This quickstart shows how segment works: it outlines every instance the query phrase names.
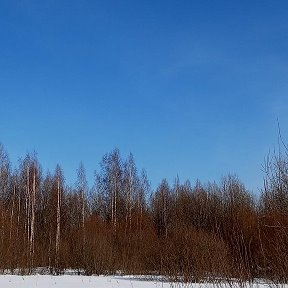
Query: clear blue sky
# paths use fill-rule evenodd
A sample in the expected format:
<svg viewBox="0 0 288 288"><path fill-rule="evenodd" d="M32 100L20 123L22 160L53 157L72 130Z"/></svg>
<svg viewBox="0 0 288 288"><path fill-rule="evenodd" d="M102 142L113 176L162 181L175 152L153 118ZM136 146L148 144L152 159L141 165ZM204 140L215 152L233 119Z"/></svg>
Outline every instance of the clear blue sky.
<svg viewBox="0 0 288 288"><path fill-rule="evenodd" d="M178 173L181 180L198 178L204 182L218 180L228 173L236 173L247 187L257 192L257 188L262 186L263 175L261 168L265 157L277 144L277 117L282 128L283 139L288 140L288 1L149 1L97 1L21 0L4 1L0 2L0 140L6 148L15 166L18 158L35 149L44 168L54 170L55 164L60 163L64 170L67 182L75 183L78 164L82 160L86 168L91 186L93 174L104 154L117 146L125 158L130 151L134 154L138 168L145 168L154 187L166 176L171 184Z"/></svg>

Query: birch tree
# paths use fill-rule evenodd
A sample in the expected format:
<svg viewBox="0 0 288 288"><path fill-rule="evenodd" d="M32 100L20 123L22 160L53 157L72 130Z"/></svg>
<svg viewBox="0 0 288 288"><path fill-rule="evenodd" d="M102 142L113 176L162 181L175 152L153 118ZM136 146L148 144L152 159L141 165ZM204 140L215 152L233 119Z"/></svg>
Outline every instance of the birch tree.
<svg viewBox="0 0 288 288"><path fill-rule="evenodd" d="M62 170L59 165L57 165L55 173L55 187L54 185L56 200L56 225L55 246L55 270L56 274L59 274L60 270L60 255L61 235L61 204L63 196L64 190L64 178Z"/></svg>
<svg viewBox="0 0 288 288"><path fill-rule="evenodd" d="M3 145L0 142L0 198L2 202L4 201L5 203L5 199L7 199L9 191L9 179L11 171L11 166L8 154L5 149Z"/></svg>
<svg viewBox="0 0 288 288"><path fill-rule="evenodd" d="M103 209L103 216L108 220L109 220L113 228L114 233L116 234L117 228L117 224L122 211L123 198L121 194L123 183L122 177L123 173L122 163L119 150L115 149L113 152L104 156L100 164L101 168L100 174L96 174L96 180L97 192L103 203L105 203Z"/></svg>
<svg viewBox="0 0 288 288"><path fill-rule="evenodd" d="M170 205L172 201L170 188L168 183L166 179L164 179L159 186L152 200L152 211L157 230L159 235L161 236L165 236L166 239L168 235L168 227L170 223L171 219L171 205Z"/></svg>
<svg viewBox="0 0 288 288"><path fill-rule="evenodd" d="M84 258L85 256L85 245L86 239L85 222L87 197L88 189L88 185L86 177L86 172L83 163L81 162L77 171L77 184L76 182L78 196L80 201L81 213L81 218L80 216L81 221L82 245L82 254Z"/></svg>
<svg viewBox="0 0 288 288"><path fill-rule="evenodd" d="M124 165L124 177L123 177L125 196L124 194L125 208L125 229L126 231L129 227L129 230L131 230L132 220L132 210L135 205L136 195L137 186L138 182L137 171L132 153L130 153L127 160Z"/></svg>
<svg viewBox="0 0 288 288"><path fill-rule="evenodd" d="M37 195L39 190L41 179L41 168L35 152L32 154L27 154L26 156L20 164L20 177L19 182L20 188L18 196L18 217L24 217L24 234L23 232L24 239L23 243L25 248L26 254L26 263L30 273L33 266L34 266L35 246L35 222L36 204ZM17 231L22 231L21 227L17 227ZM18 219L18 225L20 225L21 219ZM16 187L14 183L14 190Z"/></svg>
<svg viewBox="0 0 288 288"><path fill-rule="evenodd" d="M147 175L146 171L143 169L141 172L140 178L139 178L137 190L136 195L136 201L137 223L138 230L140 237L141 238L142 238L142 234L143 216L145 211L146 213L147 209L147 204L146 200L150 191L150 184Z"/></svg>
<svg viewBox="0 0 288 288"><path fill-rule="evenodd" d="M2 254L4 253L5 245L5 232L6 216L9 212L9 204L11 201L12 196L11 195L11 189L9 189L10 175L11 171L10 170L10 163L9 159L8 154L4 148L4 147L0 142L0 221L1 219L0 228L1 233L0 238L0 253Z"/></svg>

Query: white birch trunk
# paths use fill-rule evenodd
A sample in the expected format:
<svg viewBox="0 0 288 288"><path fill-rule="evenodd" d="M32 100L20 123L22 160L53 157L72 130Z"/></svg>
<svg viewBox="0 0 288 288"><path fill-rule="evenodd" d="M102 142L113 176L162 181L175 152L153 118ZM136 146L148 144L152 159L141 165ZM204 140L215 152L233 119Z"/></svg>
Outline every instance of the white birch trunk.
<svg viewBox="0 0 288 288"><path fill-rule="evenodd" d="M26 248L27 250L27 260L28 268L30 265L30 227L30 221L31 223L30 214L30 209L31 203L30 194L29 175L29 165L27 168L27 173L26 178L27 176L26 183L26 191L25 204L27 221L25 229L27 234L26 237L27 244Z"/></svg>
<svg viewBox="0 0 288 288"><path fill-rule="evenodd" d="M82 202L82 229L83 237L82 248L83 254L84 254L86 238L85 223L85 195L84 190L83 188L81 192L82 196L81 194Z"/></svg>
<svg viewBox="0 0 288 288"><path fill-rule="evenodd" d="M14 210L15 200L16 188L14 184L13 190L13 194L12 205L10 217L10 228L9 243L11 243L12 239L12 229L14 214Z"/></svg>
<svg viewBox="0 0 288 288"><path fill-rule="evenodd" d="M20 222L21 206L21 200L20 193L18 193L18 208L17 223L17 231L16 236L17 234L17 239L19 239L19 234Z"/></svg>
<svg viewBox="0 0 288 288"><path fill-rule="evenodd" d="M30 233L30 244L29 242L30 250L30 259L31 267L33 267L34 261L34 237L35 219L35 209L36 191L36 175L35 170L34 168L33 179L32 196L31 210L31 214Z"/></svg>
<svg viewBox="0 0 288 288"><path fill-rule="evenodd" d="M56 236L56 256L55 254L56 260L55 258L56 269L60 268L59 267L59 261L60 243L60 214L61 200L60 185L60 181L58 177L57 184L57 219Z"/></svg>

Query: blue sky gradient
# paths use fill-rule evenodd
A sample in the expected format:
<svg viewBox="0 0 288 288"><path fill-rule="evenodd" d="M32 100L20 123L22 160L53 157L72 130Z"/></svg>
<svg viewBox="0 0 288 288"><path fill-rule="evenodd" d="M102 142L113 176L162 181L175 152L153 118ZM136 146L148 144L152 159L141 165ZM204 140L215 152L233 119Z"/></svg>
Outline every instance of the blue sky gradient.
<svg viewBox="0 0 288 288"><path fill-rule="evenodd" d="M261 169L265 157L277 144L277 118L280 122L283 139L288 139L288 1L114 1L55 1L17 0L11 1L0 1L0 140L7 149L15 166L19 157L36 149L42 166L53 171L58 162L62 166L68 183L75 183L78 163L82 160L87 170L89 184L93 185L93 174L104 154L118 146L124 158L131 151L134 155L138 168L145 168L154 188L166 176L171 184L177 174L184 180L218 181L223 176L229 173L236 173L247 187L255 192L261 187L264 175Z"/></svg>

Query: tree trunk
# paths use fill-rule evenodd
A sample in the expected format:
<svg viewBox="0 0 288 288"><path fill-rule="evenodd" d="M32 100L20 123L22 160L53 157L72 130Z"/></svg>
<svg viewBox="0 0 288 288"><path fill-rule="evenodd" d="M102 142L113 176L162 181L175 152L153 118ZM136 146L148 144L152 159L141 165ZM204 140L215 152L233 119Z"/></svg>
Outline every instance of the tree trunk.
<svg viewBox="0 0 288 288"><path fill-rule="evenodd" d="M32 196L31 210L31 214L30 233L30 242L29 246L30 254L30 268L33 268L34 262L34 239L35 219L35 209L36 191L36 173L34 168L33 179Z"/></svg>
<svg viewBox="0 0 288 288"><path fill-rule="evenodd" d="M57 217L56 238L56 252L55 259L56 272L58 275L59 271L59 263L60 241L60 213L61 201L60 184L60 180L58 177L57 182Z"/></svg>

